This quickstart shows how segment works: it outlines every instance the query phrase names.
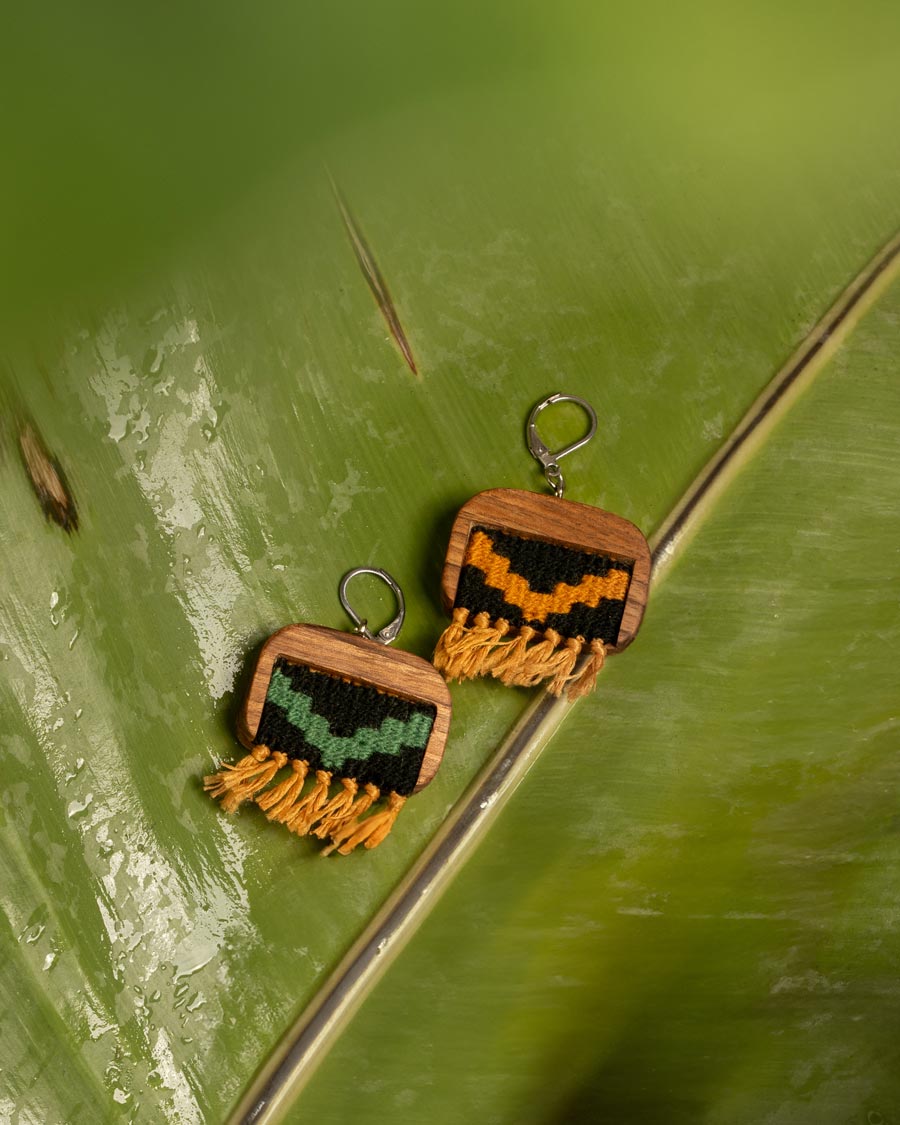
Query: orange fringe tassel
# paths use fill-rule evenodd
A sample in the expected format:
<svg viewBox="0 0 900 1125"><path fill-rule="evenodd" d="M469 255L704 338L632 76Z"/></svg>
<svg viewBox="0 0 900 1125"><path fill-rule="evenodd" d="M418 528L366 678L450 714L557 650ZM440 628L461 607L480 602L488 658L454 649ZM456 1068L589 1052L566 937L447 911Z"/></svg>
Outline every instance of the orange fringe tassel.
<svg viewBox="0 0 900 1125"><path fill-rule="evenodd" d="M407 798L392 791L388 797L386 807L372 814L362 821L357 818L348 821L331 832L332 844L323 850L323 855L327 855L336 849L341 856L349 854L361 843L368 849L376 848L388 835Z"/></svg>
<svg viewBox="0 0 900 1125"><path fill-rule="evenodd" d="M555 630L548 629L541 635L528 625L520 627L513 638L507 637L511 630L509 622L502 618L492 622L486 613L477 614L469 624L469 610L456 608L452 621L438 642L433 659L436 668L449 680L463 680L491 674L507 686L533 687L546 682L549 693L558 696L566 689L569 700L574 700L592 691L605 659L607 649L601 640L590 642L588 658L576 668L586 648L583 637L563 639Z"/></svg>
<svg viewBox="0 0 900 1125"><path fill-rule="evenodd" d="M334 824L328 835L351 823L355 823L380 797L380 792L377 786L371 783L366 783L363 794L356 798L341 820ZM330 847L322 853L327 855L334 849Z"/></svg>
<svg viewBox="0 0 900 1125"><path fill-rule="evenodd" d="M317 820L327 802L332 775L329 771L317 770L315 784L308 794L292 808L290 812L283 822L288 829L298 835L306 835Z"/></svg>
<svg viewBox="0 0 900 1125"><path fill-rule="evenodd" d="M225 763L219 773L205 776L203 786L213 799L221 798L222 809L230 813L235 812L243 802L249 799L268 784L287 761L287 756L280 752L272 753L266 746L257 746L236 765Z"/></svg>
<svg viewBox="0 0 900 1125"><path fill-rule="evenodd" d="M304 760L291 760L291 774L270 788L264 789L288 762L287 755L260 745L235 765L224 764L220 772L204 778L204 789L229 812L234 812L245 801L253 797L269 820L283 824L296 835L312 834L321 839L331 838L332 843L322 851L326 855L336 850L345 855L362 843L368 850L379 845L388 835L406 799L395 792L389 793L384 807L364 818L381 795L377 786L368 782L360 795L358 782L352 778L340 778L341 789L329 800L332 773L318 769L314 786L303 796L303 791L310 765Z"/></svg>
<svg viewBox="0 0 900 1125"><path fill-rule="evenodd" d="M508 671L516 669L520 667L528 650L528 646L537 634L535 630L528 625L520 627L514 639L500 648L496 654L496 659L491 661L490 673L505 683L504 677Z"/></svg>
<svg viewBox="0 0 900 1125"><path fill-rule="evenodd" d="M444 631L439 640L433 658L433 662L436 668L448 679L456 679L457 675L451 669L451 665L460 649L461 644L466 635L466 623L470 612L463 608L458 608L453 611L451 623Z"/></svg>
<svg viewBox="0 0 900 1125"><path fill-rule="evenodd" d="M590 654L585 661L583 666L570 676L567 694L569 700L574 701L591 692L595 687L598 674L604 665L607 653L606 645L600 640L593 640L590 645Z"/></svg>
<svg viewBox="0 0 900 1125"><path fill-rule="evenodd" d="M320 839L326 839L332 831L350 819L352 806L358 790L358 784L355 779L349 778L341 779L342 790L327 803L321 811L317 826L313 830L313 834Z"/></svg>
<svg viewBox="0 0 900 1125"><path fill-rule="evenodd" d="M309 767L307 762L295 759L291 762L292 772L288 778L256 798L257 805L265 811L268 820L278 823L285 823L300 798Z"/></svg>

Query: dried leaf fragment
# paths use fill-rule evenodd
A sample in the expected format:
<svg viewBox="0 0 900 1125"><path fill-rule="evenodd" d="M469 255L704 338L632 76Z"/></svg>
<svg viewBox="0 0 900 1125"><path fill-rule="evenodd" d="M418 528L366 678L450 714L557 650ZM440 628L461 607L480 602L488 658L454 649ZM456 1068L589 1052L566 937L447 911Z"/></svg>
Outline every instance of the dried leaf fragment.
<svg viewBox="0 0 900 1125"><path fill-rule="evenodd" d="M63 470L57 460L49 453L40 437L30 423L24 423L20 431L19 442L23 464L46 517L53 520L68 533L78 529L77 509Z"/></svg>

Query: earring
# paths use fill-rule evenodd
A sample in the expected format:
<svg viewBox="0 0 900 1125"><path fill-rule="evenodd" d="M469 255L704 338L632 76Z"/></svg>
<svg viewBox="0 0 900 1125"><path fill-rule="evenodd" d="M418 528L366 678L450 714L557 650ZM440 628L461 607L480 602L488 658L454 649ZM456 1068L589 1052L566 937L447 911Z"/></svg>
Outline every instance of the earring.
<svg viewBox="0 0 900 1125"><path fill-rule="evenodd" d="M251 798L273 820L300 836L310 834L331 842L322 852L347 854L360 844L371 850L386 838L408 796L431 782L440 764L449 729L451 704L448 688L430 663L409 653L385 648L399 635L406 612L401 588L385 570L361 566L346 574L339 585L339 600L356 627L353 634L310 624L289 625L272 635L262 647L237 724L238 739L251 752L240 761L204 778L204 788L230 814ZM389 586L397 599L398 615L375 635L347 601L347 585L358 574L375 575ZM281 781L275 778L288 766L290 771Z"/></svg>
<svg viewBox="0 0 900 1125"><path fill-rule="evenodd" d="M558 461L586 444L596 434L597 416L590 404L576 395L553 394L535 405L525 430L529 451L542 464L552 497L510 489L494 489L477 494L461 508L453 525L442 577L442 602L453 618L436 647L433 663L449 681L491 675L507 685L534 686L544 683L555 696L565 688L571 700L592 691L607 653L621 651L634 639L646 604L651 563L649 546L639 529L623 518L588 505L563 500L565 483ZM554 454L544 443L537 432L537 419L544 409L559 402L574 402L587 413L590 427L584 436Z"/></svg>

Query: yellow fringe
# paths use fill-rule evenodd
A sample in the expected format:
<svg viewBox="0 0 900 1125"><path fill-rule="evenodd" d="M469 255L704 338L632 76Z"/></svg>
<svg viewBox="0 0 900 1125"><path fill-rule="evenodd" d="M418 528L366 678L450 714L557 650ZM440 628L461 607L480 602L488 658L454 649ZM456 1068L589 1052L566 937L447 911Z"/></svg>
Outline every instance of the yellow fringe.
<svg viewBox="0 0 900 1125"><path fill-rule="evenodd" d="M535 630L526 625L519 628L518 632L514 639L500 648L490 670L492 675L504 682L503 678L508 671L516 669L520 666L527 652L528 646L537 634Z"/></svg>
<svg viewBox="0 0 900 1125"><path fill-rule="evenodd" d="M294 833L301 836L311 833L321 839L331 838L331 843L322 851L326 856L336 849L345 856L360 844L370 849L379 845L389 833L406 799L395 792L389 793L384 807L362 820L381 795L377 786L369 782L360 795L358 783L354 778L340 778L341 790L328 800L333 774L324 770L316 771L314 787L304 796L303 791L310 765L304 760L291 760L291 774L271 788L261 792L288 762L287 754L258 745L236 765L224 764L220 772L204 778L204 788L214 798L221 798L222 807L231 813L252 796L270 821L281 823Z"/></svg>
<svg viewBox="0 0 900 1125"><path fill-rule="evenodd" d="M458 608L453 611L451 623L445 630L439 640L433 656L433 662L436 668L448 679L456 679L455 675L450 674L448 668L453 659L466 632L465 626L470 612L463 608Z"/></svg>
<svg viewBox="0 0 900 1125"><path fill-rule="evenodd" d="M511 665L504 664L504 671L498 676L504 684L530 687L535 686L555 674L557 649L561 639L560 635L552 630L547 630L540 641L526 648L517 664Z"/></svg>
<svg viewBox="0 0 900 1125"><path fill-rule="evenodd" d="M468 625L470 611L456 608L452 621L438 642L433 662L447 680L464 680L489 674L508 686L534 687L546 681L548 690L556 696L567 688L569 699L576 699L592 690L607 653L602 641L591 641L588 659L576 673L576 666L585 649L584 637L563 639L555 630L548 629L541 635L529 626L521 626L512 640L508 638L511 628L509 622L502 618L492 622L486 613L477 614Z"/></svg>
<svg viewBox="0 0 900 1125"><path fill-rule="evenodd" d="M333 826L331 834L341 830L348 825L355 824L359 819L380 797L380 790L372 783L367 783L364 788L364 793L358 796L341 821ZM333 844L323 850L323 855L328 855L337 846Z"/></svg>
<svg viewBox="0 0 900 1125"><path fill-rule="evenodd" d="M328 799L328 794L332 777L330 772L322 770L317 770L315 784L308 794L302 800L295 804L283 821L286 827L292 832L301 836L307 834L318 819Z"/></svg>
<svg viewBox="0 0 900 1125"><path fill-rule="evenodd" d="M221 806L226 812L234 813L242 803L269 784L276 774L287 762L287 756L277 750L274 754L266 746L257 746L236 765L225 763L220 772L204 778L203 786L213 799L221 798Z"/></svg>
<svg viewBox="0 0 900 1125"><path fill-rule="evenodd" d="M559 650L556 656L556 672L548 686L548 691L555 696L560 695L563 689L573 677L573 672L584 643L581 637L567 639L564 646Z"/></svg>
<svg viewBox="0 0 900 1125"><path fill-rule="evenodd" d="M590 693L595 687L598 674L604 665L607 653L606 647L602 641L598 639L591 642L590 647L590 654L587 658L583 667L578 673L570 676L567 694L569 700L574 701L581 697Z"/></svg>
<svg viewBox="0 0 900 1125"><path fill-rule="evenodd" d="M407 799L393 791L388 796L386 806L361 821L356 817L335 829L331 834L332 844L323 850L323 855L327 855L336 849L341 856L349 854L361 843L368 849L376 848L388 835Z"/></svg>
<svg viewBox="0 0 900 1125"><path fill-rule="evenodd" d="M470 625L465 625L470 611L463 609L455 609L451 624L443 633L436 648L433 659L436 668L449 680L464 680L483 674L497 645L506 646L505 637L509 630L509 623L504 621L491 624L487 613L478 614Z"/></svg>
<svg viewBox="0 0 900 1125"><path fill-rule="evenodd" d="M300 799L309 768L307 761L294 759L291 763L292 769L290 776L271 789L267 790L256 798L257 805L266 812L267 819L279 823L284 823L290 816L296 804Z"/></svg>
<svg viewBox="0 0 900 1125"><path fill-rule="evenodd" d="M460 645L460 658L456 677L461 680L475 678L485 674L492 657L498 650L502 652L501 643L511 627L503 618L491 625L488 613L480 613L474 619L474 624L466 630L466 635Z"/></svg>
<svg viewBox="0 0 900 1125"><path fill-rule="evenodd" d="M358 782L352 778L342 778L341 782L342 790L326 804L321 811L319 822L313 831L314 835L321 839L327 838L333 829L335 829L347 819L358 791Z"/></svg>
<svg viewBox="0 0 900 1125"><path fill-rule="evenodd" d="M484 653L479 666L478 675L494 674L494 670L508 658L509 651L516 643L516 639L510 640L506 639L512 628L511 624L505 618L499 618L494 624L498 639L494 648Z"/></svg>

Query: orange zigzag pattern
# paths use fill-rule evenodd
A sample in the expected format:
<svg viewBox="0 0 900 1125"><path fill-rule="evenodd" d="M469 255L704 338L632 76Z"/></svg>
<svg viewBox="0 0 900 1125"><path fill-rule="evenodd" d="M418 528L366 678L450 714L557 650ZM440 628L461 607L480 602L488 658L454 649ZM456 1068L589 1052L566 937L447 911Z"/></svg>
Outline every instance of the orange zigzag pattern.
<svg viewBox="0 0 900 1125"><path fill-rule="evenodd" d="M506 602L520 608L528 620L543 620L551 613L567 614L575 604L584 604L594 609L601 599L622 600L626 597L630 579L627 571L612 568L605 576L586 575L576 587L560 581L551 594L534 592L524 578L511 572L509 559L495 553L491 539L481 531L475 531L471 537L466 554L465 562L476 567L484 573L486 584L501 591Z"/></svg>

